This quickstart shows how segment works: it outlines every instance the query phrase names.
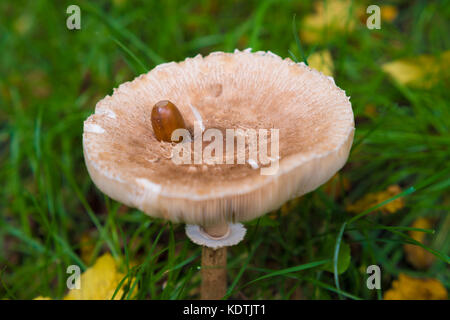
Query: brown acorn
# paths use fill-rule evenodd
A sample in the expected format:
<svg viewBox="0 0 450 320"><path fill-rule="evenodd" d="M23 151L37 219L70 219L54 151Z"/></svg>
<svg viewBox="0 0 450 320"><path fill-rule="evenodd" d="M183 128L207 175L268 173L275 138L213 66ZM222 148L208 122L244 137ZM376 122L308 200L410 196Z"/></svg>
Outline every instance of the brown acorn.
<svg viewBox="0 0 450 320"><path fill-rule="evenodd" d="M151 115L151 121L155 136L158 141L172 142L171 137L173 131L177 129L186 129L185 123L183 118L180 112L176 106L171 102L167 100L162 100L155 104L152 110Z"/></svg>

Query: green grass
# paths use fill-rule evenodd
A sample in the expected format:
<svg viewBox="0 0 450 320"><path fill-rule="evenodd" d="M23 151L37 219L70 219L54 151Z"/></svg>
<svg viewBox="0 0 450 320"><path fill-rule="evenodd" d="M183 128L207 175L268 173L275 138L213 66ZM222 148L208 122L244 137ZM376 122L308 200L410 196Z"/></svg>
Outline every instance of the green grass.
<svg viewBox="0 0 450 320"><path fill-rule="evenodd" d="M82 123L94 110L95 103L119 85L165 61L179 61L186 57L218 50L230 51L249 47L303 60L314 50L329 49L335 64L335 82L350 96L356 119L356 136L351 156L341 175L350 180L351 188L342 197L332 197L321 188L307 195L284 216L279 211L275 220L266 216L247 224L248 234L242 243L229 249L229 289L226 297L258 299L379 299L400 272L415 276L437 278L449 289L450 169L450 105L449 81L443 81L428 89L413 89L396 84L381 70L380 63L426 53L436 55L450 48L450 6L444 1L391 1L399 7L399 16L392 24L383 22L381 30L369 30L361 23L355 30L313 45L302 44L292 31L314 7L307 1L139 1L135 5L129 1L78 1L82 11L82 31L70 31L65 27L66 9L72 1L2 1L0 31L0 180L0 299L30 299L39 295L61 298L66 294L66 266L77 263L84 270L90 265L80 259L80 236L87 231L94 235L94 259L105 251L122 258L127 278L121 283L127 288L138 287L137 299L165 299L198 298L200 249L186 238L183 226L152 219L137 210L123 207L105 196L93 185L85 167L82 152ZM382 191L392 184L401 185L406 207L391 215L370 214L374 207L357 215L346 212L345 206L370 192ZM404 260L404 243L415 243L434 253L437 259L428 270L416 270ZM408 228L417 217L429 217L435 221L434 231L426 230L431 241L424 246L408 237ZM382 268L382 291L367 290L365 267L376 263ZM377 107L378 116L367 116L363 110L368 103ZM131 298L129 289L122 298ZM130 261L137 261L137 265L131 268Z"/></svg>

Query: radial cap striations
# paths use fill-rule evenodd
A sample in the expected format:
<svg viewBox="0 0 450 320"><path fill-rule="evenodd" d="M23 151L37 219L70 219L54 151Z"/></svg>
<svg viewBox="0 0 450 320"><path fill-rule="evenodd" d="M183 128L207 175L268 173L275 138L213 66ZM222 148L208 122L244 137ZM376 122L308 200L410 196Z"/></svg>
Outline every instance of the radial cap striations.
<svg viewBox="0 0 450 320"><path fill-rule="evenodd" d="M232 53L215 52L205 57L199 55L178 63L173 62L161 65L131 81L121 85L114 92L97 103L95 111L84 123L83 144L86 166L96 186L108 196L129 206L138 208L149 215L177 222L200 225L207 225L250 220L277 208L289 199L314 190L333 176L346 163L352 143L354 131L354 118L350 101L345 92L337 87L332 79L306 66L267 52L252 52L245 50ZM199 122L202 129L215 128L222 131L237 128L252 129L279 128L279 169L272 175L260 175L261 166L251 159L244 164L177 164L172 161L174 144L157 140L152 129L150 114L153 106L160 100L171 100L183 116L187 130L194 132L194 122Z"/></svg>

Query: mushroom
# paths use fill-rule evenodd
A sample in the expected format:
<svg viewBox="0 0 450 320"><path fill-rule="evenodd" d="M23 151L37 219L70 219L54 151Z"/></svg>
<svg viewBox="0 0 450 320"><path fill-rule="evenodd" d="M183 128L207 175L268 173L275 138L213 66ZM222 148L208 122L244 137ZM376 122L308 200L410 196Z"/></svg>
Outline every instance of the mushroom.
<svg viewBox="0 0 450 320"><path fill-rule="evenodd" d="M206 299L220 299L226 294L226 247L237 244L244 238L245 229L241 223L258 217L279 207L288 200L314 190L332 177L346 163L353 140L354 130L354 118L350 101L345 92L337 87L332 79L303 64L284 59L270 52L252 52L248 49L232 53L214 52L205 57L198 55L178 63L172 62L159 65L149 72L119 86L114 92L97 103L94 113L84 122L83 147L87 169L96 186L110 197L129 206L137 208L151 216L186 224L186 233L193 242L202 246L202 279L201 298ZM226 129L232 129L244 135L252 130L277 129L278 133L265 138L271 146L278 142L278 153L269 155L269 163L255 158L246 146L234 148L231 158L243 151L246 161L204 162L202 157L191 163L175 163L174 158L180 147L189 147L200 140L204 142L208 129L216 129L226 137ZM163 101L162 106L168 105L169 101L182 116L173 122L172 130L186 128L189 137L172 142L157 138L156 118L152 119L153 106ZM209 144L204 144L191 155L191 160L207 149ZM230 155L224 151L223 159Z"/></svg>

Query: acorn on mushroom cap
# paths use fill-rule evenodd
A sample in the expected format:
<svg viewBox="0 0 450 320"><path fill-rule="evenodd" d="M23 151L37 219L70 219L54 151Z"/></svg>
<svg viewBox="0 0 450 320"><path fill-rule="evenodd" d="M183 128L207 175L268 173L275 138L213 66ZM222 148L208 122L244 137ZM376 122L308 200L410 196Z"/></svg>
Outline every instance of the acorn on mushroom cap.
<svg viewBox="0 0 450 320"><path fill-rule="evenodd" d="M185 123L183 117L177 107L171 102L167 100L161 100L153 106L151 113L151 121L155 136L158 141L172 142L171 136L173 131L177 129L186 129Z"/></svg>

